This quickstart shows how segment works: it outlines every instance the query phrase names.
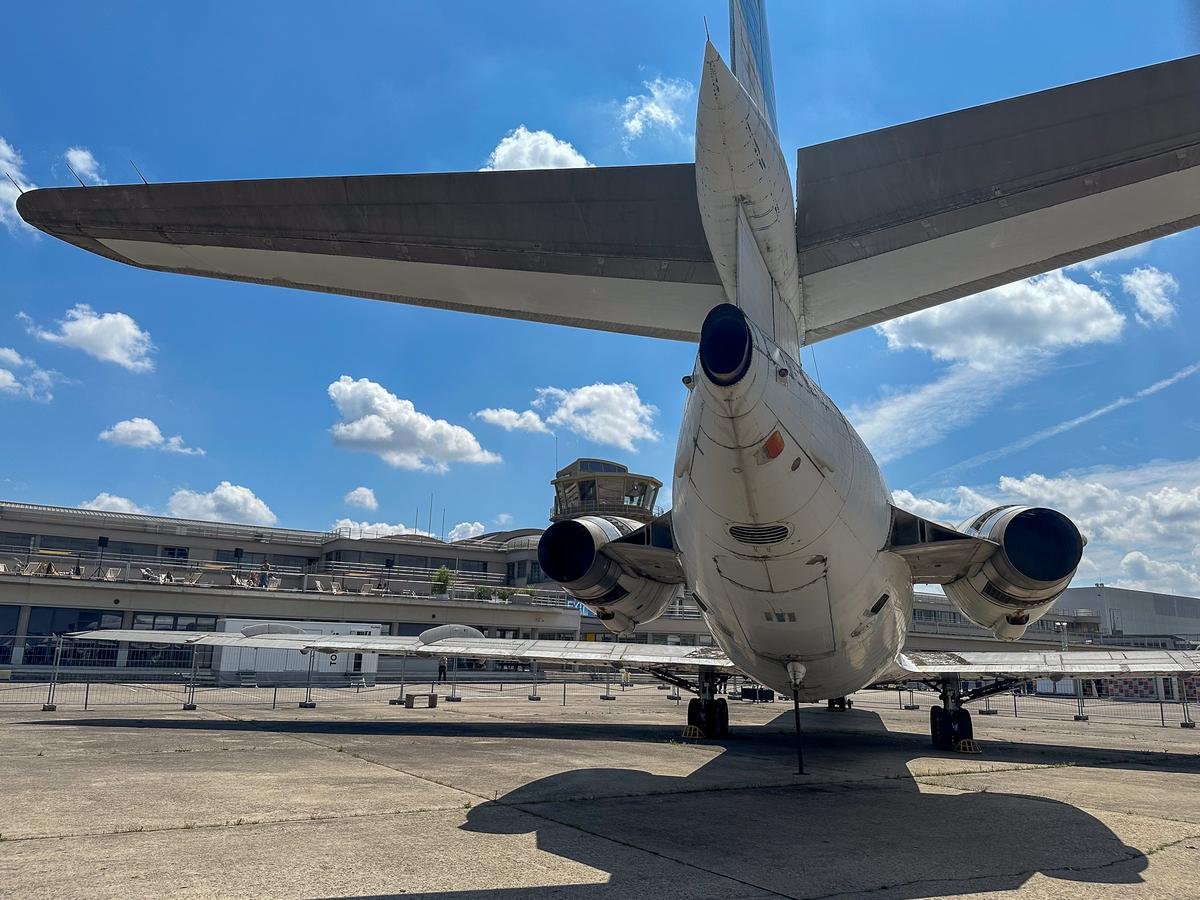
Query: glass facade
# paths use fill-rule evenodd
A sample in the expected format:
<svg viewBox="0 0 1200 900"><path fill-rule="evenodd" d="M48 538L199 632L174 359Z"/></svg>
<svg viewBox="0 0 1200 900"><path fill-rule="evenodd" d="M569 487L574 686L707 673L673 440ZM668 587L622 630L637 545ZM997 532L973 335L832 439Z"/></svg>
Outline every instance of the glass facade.
<svg viewBox="0 0 1200 900"><path fill-rule="evenodd" d="M6 664L11 663L12 653L20 610L19 606L0 606L0 664Z"/></svg>
<svg viewBox="0 0 1200 900"><path fill-rule="evenodd" d="M121 627L122 613L96 609L80 609L45 607L31 607L23 660L25 665L53 665L55 644L54 636L70 632ZM73 641L60 661L62 666L114 666L116 659L117 645L111 642L89 641Z"/></svg>

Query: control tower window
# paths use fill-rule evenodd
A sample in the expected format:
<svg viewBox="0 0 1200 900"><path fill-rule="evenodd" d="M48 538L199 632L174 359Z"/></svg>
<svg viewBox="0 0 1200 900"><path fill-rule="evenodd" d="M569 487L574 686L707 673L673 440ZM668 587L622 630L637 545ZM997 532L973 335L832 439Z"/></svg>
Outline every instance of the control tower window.
<svg viewBox="0 0 1200 900"><path fill-rule="evenodd" d="M626 485L624 500L625 505L645 507L648 493L648 485L645 481L635 480L627 480Z"/></svg>
<svg viewBox="0 0 1200 900"><path fill-rule="evenodd" d="M597 499L596 482L593 480L579 482L580 503L583 508L587 509L594 506Z"/></svg>

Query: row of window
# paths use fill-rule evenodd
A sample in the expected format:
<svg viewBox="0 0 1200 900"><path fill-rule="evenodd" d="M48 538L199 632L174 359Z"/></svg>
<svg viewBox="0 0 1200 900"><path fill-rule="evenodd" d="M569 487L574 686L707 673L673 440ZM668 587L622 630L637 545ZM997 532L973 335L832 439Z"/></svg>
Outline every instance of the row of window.
<svg viewBox="0 0 1200 900"><path fill-rule="evenodd" d="M324 560L328 562L359 563L386 566L389 560L398 568L437 569L443 566L452 571L477 572L487 572L487 564L485 560L462 559L431 556L420 556L405 554L391 554L373 551L363 551L342 549L324 553Z"/></svg>

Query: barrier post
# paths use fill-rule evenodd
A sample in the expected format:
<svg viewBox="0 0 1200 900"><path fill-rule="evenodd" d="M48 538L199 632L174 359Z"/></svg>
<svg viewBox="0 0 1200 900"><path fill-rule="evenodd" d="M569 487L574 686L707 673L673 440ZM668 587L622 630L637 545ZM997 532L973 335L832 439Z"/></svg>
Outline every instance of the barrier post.
<svg viewBox="0 0 1200 900"><path fill-rule="evenodd" d="M309 649L309 663L307 675L305 700L298 704L299 708L310 709L316 706L311 694L313 674L317 652L315 649Z"/></svg>
<svg viewBox="0 0 1200 900"><path fill-rule="evenodd" d="M47 701L42 706L42 711L56 711L56 706L54 699L55 691L57 682L61 657L63 642L63 635L57 635L50 683L48 689Z"/></svg>
<svg viewBox="0 0 1200 900"><path fill-rule="evenodd" d="M401 654L401 675L399 691L397 697L389 701L389 704L403 707L404 701L404 694L406 670L407 654Z"/></svg>
<svg viewBox="0 0 1200 900"><path fill-rule="evenodd" d="M1180 726L1181 728L1194 729L1196 725L1195 721L1191 718L1189 704L1186 693L1181 693L1182 703L1182 713L1183 717Z"/></svg>
<svg viewBox="0 0 1200 900"><path fill-rule="evenodd" d="M451 657L451 664L452 668L451 673L451 690L450 695L446 698L448 702L460 702L462 698L457 693L457 679L458 657Z"/></svg>
<svg viewBox="0 0 1200 900"><path fill-rule="evenodd" d="M185 696L185 701L182 707L183 711L192 711L196 710L195 695L195 685L197 673L198 660L195 643L191 647L191 669L189 682L187 692Z"/></svg>
<svg viewBox="0 0 1200 900"><path fill-rule="evenodd" d="M85 683L84 710L88 710L89 706L90 684L90 676Z"/></svg>
<svg viewBox="0 0 1200 900"><path fill-rule="evenodd" d="M534 659L531 663L531 671L533 683L532 693L526 698L531 701L539 701L542 699L538 692L537 662Z"/></svg>
<svg viewBox="0 0 1200 900"><path fill-rule="evenodd" d="M605 672L605 688L604 693L600 696L600 700L609 701L615 700L615 696L611 692L610 685L611 669L612 668L606 667Z"/></svg>

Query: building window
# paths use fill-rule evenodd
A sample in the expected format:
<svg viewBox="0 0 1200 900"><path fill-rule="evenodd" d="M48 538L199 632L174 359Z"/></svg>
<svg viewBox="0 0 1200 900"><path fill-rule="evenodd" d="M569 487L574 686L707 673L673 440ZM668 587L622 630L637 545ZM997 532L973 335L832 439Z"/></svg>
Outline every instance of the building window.
<svg viewBox="0 0 1200 900"><path fill-rule="evenodd" d="M540 567L539 561L530 561L529 566L529 575L527 581L532 584L545 582L546 579Z"/></svg>
<svg viewBox="0 0 1200 900"><path fill-rule="evenodd" d="M127 667L185 670L191 668L193 648L179 645L167 645L131 642L129 648ZM158 630L190 632L195 631L216 631L217 616L213 615L135 613L132 627L137 630ZM197 669L210 669L212 662L212 647L198 646L195 648Z"/></svg>
<svg viewBox="0 0 1200 900"><path fill-rule="evenodd" d="M20 606L0 606L0 664L11 664L12 649L14 645Z"/></svg>
<svg viewBox="0 0 1200 900"><path fill-rule="evenodd" d="M510 586L514 585L516 577L516 565L513 561L506 564L506 569L505 584Z"/></svg>
<svg viewBox="0 0 1200 900"><path fill-rule="evenodd" d="M189 547L163 547L160 555L164 558L180 560L187 560L189 557Z"/></svg>
<svg viewBox="0 0 1200 900"><path fill-rule="evenodd" d="M516 568L516 576L518 580L527 578L528 564L526 560L518 560Z"/></svg>
<svg viewBox="0 0 1200 900"><path fill-rule="evenodd" d="M54 656L55 636L70 632L121 627L121 614L97 609L78 609L43 607L33 607L30 612L23 661L25 665L52 665ZM115 666L117 644L106 641L71 641L64 644L61 662L62 666Z"/></svg>

